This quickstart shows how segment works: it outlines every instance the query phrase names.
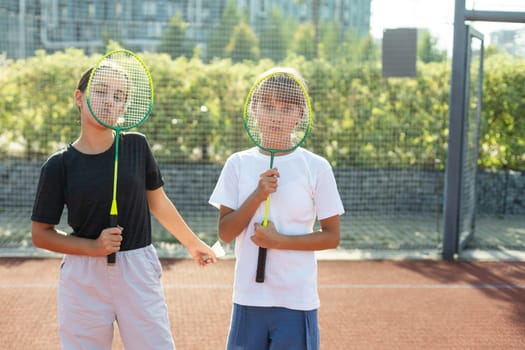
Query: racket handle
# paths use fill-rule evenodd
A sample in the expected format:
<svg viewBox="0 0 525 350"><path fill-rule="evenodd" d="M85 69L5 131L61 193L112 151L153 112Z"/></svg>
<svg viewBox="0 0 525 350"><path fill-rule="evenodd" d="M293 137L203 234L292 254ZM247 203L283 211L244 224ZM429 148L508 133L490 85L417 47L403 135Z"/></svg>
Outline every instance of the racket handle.
<svg viewBox="0 0 525 350"><path fill-rule="evenodd" d="M115 265L116 261L116 253L112 253L107 256L107 264L110 265Z"/></svg>
<svg viewBox="0 0 525 350"><path fill-rule="evenodd" d="M267 250L268 249L259 247L258 256L257 268L256 273L256 282L259 283L264 283L265 275L265 270L266 260Z"/></svg>
<svg viewBox="0 0 525 350"><path fill-rule="evenodd" d="M110 215L109 226L112 227L116 227L118 224L118 216L116 215ZM114 265L116 262L116 253L112 253L107 256L107 264L110 265Z"/></svg>

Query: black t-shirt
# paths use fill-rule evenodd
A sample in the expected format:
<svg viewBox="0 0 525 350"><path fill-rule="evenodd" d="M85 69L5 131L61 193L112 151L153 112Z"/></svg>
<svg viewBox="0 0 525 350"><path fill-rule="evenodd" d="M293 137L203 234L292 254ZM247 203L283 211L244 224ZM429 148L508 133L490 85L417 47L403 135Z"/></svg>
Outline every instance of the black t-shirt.
<svg viewBox="0 0 525 350"><path fill-rule="evenodd" d="M112 199L115 156L115 143L111 148L101 154L91 155L81 153L70 145L65 149L54 154L43 164L41 172L31 219L35 221L50 224L58 224L65 204L68 210L68 223L73 230L72 235L92 239L96 239L104 228L109 227L109 216ZM158 189L164 184L160 171L144 135L130 132L120 134L117 191L118 224L124 228L121 251L140 248L151 244L151 222L146 191Z"/></svg>

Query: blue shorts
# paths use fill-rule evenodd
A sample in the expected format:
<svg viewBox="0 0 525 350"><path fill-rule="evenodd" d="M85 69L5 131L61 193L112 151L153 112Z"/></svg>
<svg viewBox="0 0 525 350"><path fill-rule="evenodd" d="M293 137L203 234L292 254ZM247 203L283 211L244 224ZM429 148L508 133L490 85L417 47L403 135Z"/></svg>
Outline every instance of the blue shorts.
<svg viewBox="0 0 525 350"><path fill-rule="evenodd" d="M283 349L290 350L318 350L320 347L320 342L317 310L303 311L299 310L295 310L279 307L265 307L245 306L234 303L232 311L232 316L227 345L227 350L279 350Z"/></svg>

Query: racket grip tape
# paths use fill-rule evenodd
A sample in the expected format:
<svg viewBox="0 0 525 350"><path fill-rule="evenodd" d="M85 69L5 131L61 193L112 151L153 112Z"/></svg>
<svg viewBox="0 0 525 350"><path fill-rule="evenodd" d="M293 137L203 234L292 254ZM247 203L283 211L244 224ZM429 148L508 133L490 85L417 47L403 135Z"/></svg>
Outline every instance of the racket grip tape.
<svg viewBox="0 0 525 350"><path fill-rule="evenodd" d="M118 216L116 215L110 215L109 226L112 227L116 227L118 224ZM112 253L107 256L107 264L110 265L114 265L116 262L116 253Z"/></svg>
<svg viewBox="0 0 525 350"><path fill-rule="evenodd" d="M266 260L267 250L268 249L259 247L258 256L257 268L256 273L256 282L259 283L264 283L265 275L265 270Z"/></svg>

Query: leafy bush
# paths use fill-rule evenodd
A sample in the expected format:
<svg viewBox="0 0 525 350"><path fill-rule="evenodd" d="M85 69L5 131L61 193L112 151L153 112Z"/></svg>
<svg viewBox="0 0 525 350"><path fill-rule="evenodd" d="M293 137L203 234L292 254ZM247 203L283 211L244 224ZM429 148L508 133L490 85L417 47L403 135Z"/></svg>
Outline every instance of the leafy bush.
<svg viewBox="0 0 525 350"><path fill-rule="evenodd" d="M401 78L382 79L380 66L374 63L350 64L343 59L336 63L321 59L310 61L301 56L289 56L281 64L295 67L304 75L310 90L314 115L313 131L304 146L328 158L336 166L375 168L389 167L398 168L415 167L429 169L443 169L446 164L450 63L418 63L418 75L415 79ZM242 117L245 97L256 76L275 64L270 60L235 62L228 59L214 60L206 64L198 59L179 58L174 60L167 54L141 53L142 57L151 70L155 86L155 105L150 119L137 130L146 134L160 162L185 162L222 163L233 151L252 146L243 128ZM17 61L5 61L0 67L0 116L3 126L0 137L0 154L40 160L75 139L79 133L78 111L73 102L73 91L82 72L97 61L100 55L87 56L81 50L72 49L47 55L38 51L35 57ZM525 170L525 119L522 114L524 109L525 62L500 55L492 55L486 58L479 164L484 169L500 169Z"/></svg>

